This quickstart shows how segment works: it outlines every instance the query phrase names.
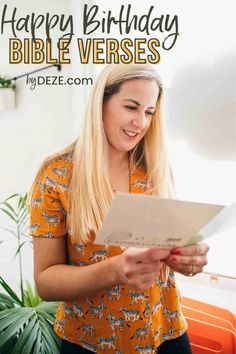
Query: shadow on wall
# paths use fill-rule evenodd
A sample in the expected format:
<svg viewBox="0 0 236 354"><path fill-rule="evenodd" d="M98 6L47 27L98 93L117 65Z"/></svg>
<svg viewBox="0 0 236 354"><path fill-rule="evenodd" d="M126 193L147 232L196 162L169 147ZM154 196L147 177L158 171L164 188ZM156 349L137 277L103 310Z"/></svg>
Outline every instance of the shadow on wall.
<svg viewBox="0 0 236 354"><path fill-rule="evenodd" d="M222 160L232 160L236 159L236 127L235 116L236 118L235 101L235 55L230 55L221 58L215 62L212 67L196 65L187 66L177 72L173 79L171 88L167 88L166 103L167 127L171 139L184 139L193 152L207 159Z"/></svg>

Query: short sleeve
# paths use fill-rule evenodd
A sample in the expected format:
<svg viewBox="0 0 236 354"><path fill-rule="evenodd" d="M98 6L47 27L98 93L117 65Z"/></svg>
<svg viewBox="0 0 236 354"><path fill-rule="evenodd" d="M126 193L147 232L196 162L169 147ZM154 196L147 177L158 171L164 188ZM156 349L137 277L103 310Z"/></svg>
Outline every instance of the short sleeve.
<svg viewBox="0 0 236 354"><path fill-rule="evenodd" d="M50 167L45 167L41 172L36 178L32 186L30 202L29 206L30 216L30 236L33 236L45 238L52 238L64 236L67 232L66 227L66 214L62 206L58 191L57 190L56 182L53 178Z"/></svg>

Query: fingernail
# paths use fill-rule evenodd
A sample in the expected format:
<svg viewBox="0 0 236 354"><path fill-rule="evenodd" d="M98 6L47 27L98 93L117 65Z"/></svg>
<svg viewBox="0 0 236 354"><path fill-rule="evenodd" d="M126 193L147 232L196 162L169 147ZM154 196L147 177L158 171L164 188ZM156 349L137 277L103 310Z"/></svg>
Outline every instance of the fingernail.
<svg viewBox="0 0 236 354"><path fill-rule="evenodd" d="M170 257L170 262L173 263L175 263L177 261L176 257L172 257L171 259Z"/></svg>
<svg viewBox="0 0 236 354"><path fill-rule="evenodd" d="M173 254L178 255L182 252L181 251L180 249L176 249L170 252Z"/></svg>

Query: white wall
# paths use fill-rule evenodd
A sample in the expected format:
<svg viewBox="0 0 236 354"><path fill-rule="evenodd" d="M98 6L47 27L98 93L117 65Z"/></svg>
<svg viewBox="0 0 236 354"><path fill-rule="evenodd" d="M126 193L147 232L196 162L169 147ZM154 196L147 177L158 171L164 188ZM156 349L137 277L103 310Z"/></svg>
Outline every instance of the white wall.
<svg viewBox="0 0 236 354"><path fill-rule="evenodd" d="M16 81L16 109L8 112L0 112L1 164L5 167L1 169L0 180L1 178L0 200L17 191L22 193L26 191L41 160L51 153L67 145L79 133L74 129L78 129L77 121L81 119L83 112L84 105L85 89L78 86L38 86L32 91L26 84L26 79L25 77ZM37 14L44 14L48 12L51 14L70 14L74 11L72 1L44 1L8 1L8 12L12 11L15 5L17 8L17 17L24 16L33 12ZM3 36L0 36L1 58L0 67L0 73L7 74L11 77L17 76L48 65L24 64L13 65L8 63L8 38L13 36L9 26L5 28ZM63 75L65 78L70 77L84 77L84 69L78 65L76 60L72 60L70 65L63 64L61 73L54 67L33 75ZM44 30L37 32L44 39ZM78 8L74 13L80 15ZM22 33L21 39L24 39L24 33Z"/></svg>
<svg viewBox="0 0 236 354"><path fill-rule="evenodd" d="M15 193L25 193L33 182L33 178L41 161L50 154L68 145L79 133L81 119L85 105L86 87L78 86L39 86L32 90L26 84L26 77L16 81L16 109L12 111L0 112L0 159L1 163L0 184L0 201ZM17 1L9 0L8 5L8 11L16 7L20 17L30 13L43 14L47 12L51 14L72 14L79 18L81 15L79 6L74 1L48 1L44 0L38 1ZM0 245L0 273L17 288L19 266L12 259L16 249L16 244L12 235L0 230L0 240L6 239L7 241ZM11 30L7 27L0 39L1 56L0 67L0 73L14 77L47 65L48 64L36 65L28 65L24 64L12 65L8 64L8 38L13 36ZM78 65L77 58L73 56L73 45L72 48L72 63L68 65L63 65L60 74L55 67L33 75L62 75L66 77L87 77L86 68ZM25 279L32 279L32 251L27 245L24 251L24 259ZM5 217L1 217L0 226L6 225ZM27 35L23 33L21 39ZM44 38L42 29L41 37Z"/></svg>

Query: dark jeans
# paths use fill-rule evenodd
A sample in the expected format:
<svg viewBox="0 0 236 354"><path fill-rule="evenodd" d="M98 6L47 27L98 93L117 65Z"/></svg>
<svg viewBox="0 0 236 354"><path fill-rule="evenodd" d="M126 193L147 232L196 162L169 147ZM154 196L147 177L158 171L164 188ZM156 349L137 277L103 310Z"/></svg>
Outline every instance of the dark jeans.
<svg viewBox="0 0 236 354"><path fill-rule="evenodd" d="M186 331L183 335L177 338L170 340L168 340L164 342L158 347L157 354L192 354L191 348L188 335Z"/></svg>
<svg viewBox="0 0 236 354"><path fill-rule="evenodd" d="M172 340L168 340L162 343L158 349L157 354L192 354L192 353L188 336L187 332L181 336L177 338ZM76 344L71 343L63 339L62 342L61 350L60 354L87 354L92 353L91 351L87 350ZM132 354L130 353L123 353L126 354Z"/></svg>

